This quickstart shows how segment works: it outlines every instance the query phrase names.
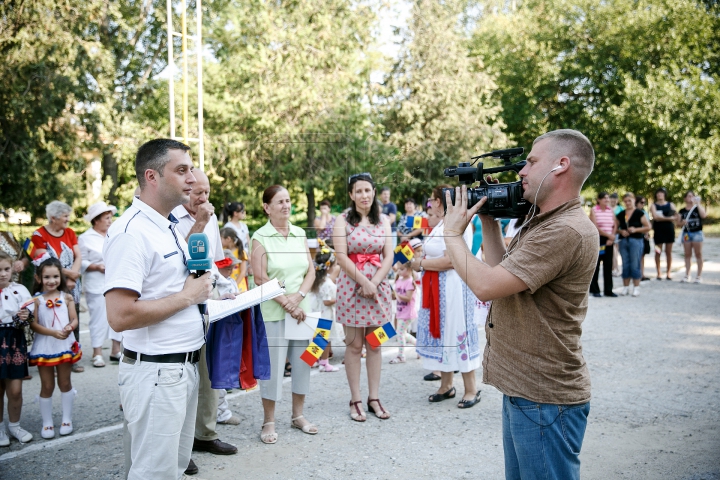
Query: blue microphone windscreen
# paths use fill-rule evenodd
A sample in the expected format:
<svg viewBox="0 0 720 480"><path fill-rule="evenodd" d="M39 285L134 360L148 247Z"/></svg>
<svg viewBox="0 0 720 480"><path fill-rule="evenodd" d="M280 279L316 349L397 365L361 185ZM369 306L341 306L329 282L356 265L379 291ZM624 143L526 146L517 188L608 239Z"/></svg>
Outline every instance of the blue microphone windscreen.
<svg viewBox="0 0 720 480"><path fill-rule="evenodd" d="M203 233L195 233L191 234L188 240L188 248L190 256L193 260L201 260L209 258L209 241L207 235Z"/></svg>
<svg viewBox="0 0 720 480"><path fill-rule="evenodd" d="M189 271L197 271L202 270L207 271L211 270L212 266L212 261L209 259L195 259L187 261L187 267Z"/></svg>

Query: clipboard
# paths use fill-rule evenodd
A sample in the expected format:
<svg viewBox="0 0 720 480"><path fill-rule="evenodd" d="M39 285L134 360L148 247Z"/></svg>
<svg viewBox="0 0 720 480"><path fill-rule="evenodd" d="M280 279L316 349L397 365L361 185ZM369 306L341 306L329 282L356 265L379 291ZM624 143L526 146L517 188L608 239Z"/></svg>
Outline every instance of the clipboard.
<svg viewBox="0 0 720 480"><path fill-rule="evenodd" d="M285 318L285 340L311 340L314 336L315 331L317 327L318 321L321 316L321 312L312 312L306 314L305 320L299 324L296 319L292 318L290 314L286 313Z"/></svg>

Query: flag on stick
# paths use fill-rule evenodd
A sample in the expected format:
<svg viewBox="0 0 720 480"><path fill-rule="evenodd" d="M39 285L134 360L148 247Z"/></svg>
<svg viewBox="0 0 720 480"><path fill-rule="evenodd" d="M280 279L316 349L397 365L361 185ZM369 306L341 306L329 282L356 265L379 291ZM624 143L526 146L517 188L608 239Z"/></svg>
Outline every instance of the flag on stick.
<svg viewBox="0 0 720 480"><path fill-rule="evenodd" d="M427 218L417 215L415 216L410 216L406 217L406 227L413 229L427 228L429 226Z"/></svg>
<svg viewBox="0 0 720 480"><path fill-rule="evenodd" d="M393 264L400 262L402 265L413 259L414 252L407 242L403 242L395 248L394 253L394 257Z"/></svg>
<svg viewBox="0 0 720 480"><path fill-rule="evenodd" d="M396 335L396 332L391 323L388 322L367 335L366 338L367 342L374 348L376 348L383 344Z"/></svg>
<svg viewBox="0 0 720 480"><path fill-rule="evenodd" d="M329 341L330 333L332 326L332 320L325 319L319 318L317 326L314 334L314 338L315 337L319 336Z"/></svg>
<svg viewBox="0 0 720 480"><path fill-rule="evenodd" d="M318 361L327 345L328 341L321 336L316 336L310 343L306 350L300 357L301 359L311 367Z"/></svg>

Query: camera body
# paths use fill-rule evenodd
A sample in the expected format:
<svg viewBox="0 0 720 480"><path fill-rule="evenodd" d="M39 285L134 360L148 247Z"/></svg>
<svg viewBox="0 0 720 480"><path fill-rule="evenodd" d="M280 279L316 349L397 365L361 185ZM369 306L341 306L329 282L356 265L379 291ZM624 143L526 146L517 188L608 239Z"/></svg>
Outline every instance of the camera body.
<svg viewBox="0 0 720 480"><path fill-rule="evenodd" d="M473 167L470 163L466 162L459 163L457 167L449 167L444 170L444 176L449 177L458 177L459 184L470 185L476 182L480 182L480 186L473 188L468 188L468 209L477 204L483 197L487 197L486 203L480 208L479 213L492 216L494 218L521 218L528 214L532 204L523 197L522 181L500 184L488 184L485 180L485 174L513 171L517 173L526 165L525 161L511 163L511 159L520 156L524 151L523 147L514 148L495 151L471 158L474 160L482 158L500 158L504 161L504 166L484 169L482 161L478 163L477 167ZM455 203L455 189L444 189L450 192L450 196L453 206ZM445 196L442 197L443 207L447 209Z"/></svg>

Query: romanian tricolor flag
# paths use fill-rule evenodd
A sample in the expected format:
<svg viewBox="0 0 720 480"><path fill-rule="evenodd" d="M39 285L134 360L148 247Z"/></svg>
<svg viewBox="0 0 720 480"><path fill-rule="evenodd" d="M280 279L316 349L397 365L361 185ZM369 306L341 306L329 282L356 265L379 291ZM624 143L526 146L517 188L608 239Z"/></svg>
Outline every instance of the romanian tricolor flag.
<svg viewBox="0 0 720 480"><path fill-rule="evenodd" d="M407 228L416 229L424 228L428 228L428 222L427 218L419 215L414 216L410 216L406 217L406 222L405 224Z"/></svg>
<svg viewBox="0 0 720 480"><path fill-rule="evenodd" d="M310 343L306 350L300 357L301 359L311 367L318 361L327 345L328 341L321 336L316 336Z"/></svg>
<svg viewBox="0 0 720 480"><path fill-rule="evenodd" d="M31 239L32 238L28 238L24 241L23 245L23 249L32 260L32 253L34 249L34 245Z"/></svg>
<svg viewBox="0 0 720 480"><path fill-rule="evenodd" d="M366 337L366 341L374 348L376 348L383 344L396 335L396 332L391 323L386 323L386 324L370 333Z"/></svg>
<svg viewBox="0 0 720 480"><path fill-rule="evenodd" d="M329 341L331 328L332 328L332 320L325 319L319 318L317 326L314 334L314 338L319 336Z"/></svg>
<svg viewBox="0 0 720 480"><path fill-rule="evenodd" d="M414 252L407 242L403 242L395 248L394 253L394 257L393 264L400 262L401 264L405 264L413 258Z"/></svg>

